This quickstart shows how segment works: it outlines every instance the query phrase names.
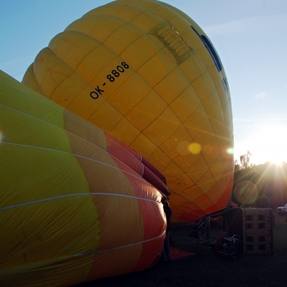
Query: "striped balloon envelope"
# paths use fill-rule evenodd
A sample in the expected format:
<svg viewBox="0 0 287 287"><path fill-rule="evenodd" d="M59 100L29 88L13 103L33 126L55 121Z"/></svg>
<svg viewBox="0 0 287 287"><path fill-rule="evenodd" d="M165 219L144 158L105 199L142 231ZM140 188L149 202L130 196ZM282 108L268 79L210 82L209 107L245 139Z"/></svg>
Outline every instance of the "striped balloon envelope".
<svg viewBox="0 0 287 287"><path fill-rule="evenodd" d="M53 38L48 47L42 50L25 74L23 82L56 102L109 132L114 136L142 154L166 176L171 193L171 204L175 221L190 221L224 208L230 199L233 177L233 138L231 105L228 85L222 64L209 38L193 20L180 11L164 3L151 0L119 0L93 10L71 24L64 31Z"/></svg>
<svg viewBox="0 0 287 287"><path fill-rule="evenodd" d="M162 196L159 190L166 193L166 187L162 175L142 157L109 136L101 130L60 107L46 98L34 92L0 71L0 228L1 232L0 243L0 286L64 286L73 285L82 281L144 269L154 263L161 254L165 234L166 222L161 201ZM156 189L150 182L156 184Z"/></svg>

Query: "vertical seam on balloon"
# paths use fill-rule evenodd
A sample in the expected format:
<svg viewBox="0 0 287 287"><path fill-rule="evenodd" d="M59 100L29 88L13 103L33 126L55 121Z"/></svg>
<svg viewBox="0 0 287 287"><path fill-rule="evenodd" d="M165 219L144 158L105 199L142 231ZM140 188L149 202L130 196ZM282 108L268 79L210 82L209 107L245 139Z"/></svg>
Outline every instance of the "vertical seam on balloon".
<svg viewBox="0 0 287 287"><path fill-rule="evenodd" d="M215 177L210 169L204 156L202 155L203 158L205 162L209 172L213 175L215 181ZM207 118L213 131L213 135L215 135L215 132L212 125L210 121L210 117L207 116ZM193 82L204 75L207 71L206 69L205 73L201 73L197 78L192 81ZM200 103L202 107L205 111L205 107L203 105L202 100L199 96ZM165 21L166 23L166 20L161 17L163 16L156 14L158 13L151 13L159 17ZM181 124L183 122L178 118L176 114L175 115ZM186 132L191 135L189 131L185 128ZM155 146L161 150L159 146L158 146L153 143ZM169 159L174 163L173 159ZM194 183L201 189L196 183L196 182ZM135 139L139 136L140 135L137 135ZM140 134L142 134L142 131L140 131ZM153 88L153 86L152 89L156 92ZM159 94L160 98L163 98L160 96ZM188 20L190 21L189 17ZM131 141L130 146L132 143ZM194 182L191 178L190 179ZM134 139L133 143L135 141ZM148 138L147 139L150 141ZM187 174L186 175L189 177ZM181 14L180 16L182 16ZM170 106L169 104L168 106ZM145 128L147 128L146 126Z"/></svg>
<svg viewBox="0 0 287 287"><path fill-rule="evenodd" d="M171 14L175 14L181 17L183 17L189 22L194 22L193 20L188 17L183 13L178 13L181 12L176 9L176 11L172 11L174 10L170 9L170 5L165 5L167 4L163 3L168 9L171 13ZM204 75L206 72L206 74L210 74L208 72L208 67L206 67L206 69L205 73L202 73L195 79L192 82ZM163 19L162 16L157 13L151 13L153 14ZM200 97L201 104L204 109L206 109L205 108ZM222 104L220 100L219 99L221 110L222 113ZM217 120L214 118L214 119L207 116L208 120L209 119ZM212 123L209 121L212 128L213 128ZM159 7L161 6L159 5L158 5ZM168 23L168 20L167 21ZM218 95L217 96L218 98Z"/></svg>
<svg viewBox="0 0 287 287"><path fill-rule="evenodd" d="M167 105L163 111L159 114L157 118L156 118L150 123L141 131L139 131L139 133L136 137L130 144L131 145L134 143L139 136L139 135L143 135L145 137L150 141L150 139L142 132L154 123L160 115L162 115L166 110L166 109L170 107L170 106L174 101L170 102L169 104L165 102ZM163 80L171 73L179 67L176 66L176 67L162 79L152 87L152 90L162 99L163 99L161 95L155 90L154 91L154 87L160 83ZM173 111L174 116L178 119L177 120L182 124L182 126L189 135L190 135L192 139L193 137L187 129L184 124ZM169 163L165 166L168 166L171 162L176 165L179 169L181 169L174 160L174 159L170 157L167 155L168 160L169 158ZM165 151L161 148L161 147L157 145L152 142L157 148L163 152ZM182 94L185 90L181 92L179 96L174 99L175 100L182 95ZM195 181L186 174L187 173L183 173L190 178L193 183ZM142 79L143 81L147 83L145 79L140 75L139 75ZM207 162L204 156L202 155L201 155L206 163L207 163ZM191 84L186 87L192 86ZM206 165L208 168L209 169L208 165L206 164ZM211 171L210 169L211 174L213 174ZM138 105L140 102L137 104ZM173 136L169 137L170 138Z"/></svg>
<svg viewBox="0 0 287 287"><path fill-rule="evenodd" d="M46 94L48 98L52 99L53 98L53 94L57 88L65 82L65 80L72 76L74 72L72 71L69 71L69 75L59 82L52 90L49 94L45 93ZM37 63L38 62L34 62L33 65L33 71L37 80L37 81L40 86L39 81L40 83L39 77L37 77L37 73L35 73L35 66ZM60 60L60 62L64 62L62 60L58 58L52 50L48 47L46 47L47 50L56 56L57 60ZM50 75L50 79L51 77L52 79L51 72L53 69L49 68L50 69L45 69L47 70L49 75ZM36 57L36 61L38 57L41 53L43 53L44 48ZM71 70L72 70L70 66L68 68Z"/></svg>
<svg viewBox="0 0 287 287"><path fill-rule="evenodd" d="M126 117L125 119L127 120ZM181 121L180 120L180 122L181 122Z"/></svg>
<svg viewBox="0 0 287 287"><path fill-rule="evenodd" d="M219 98L220 106L221 110L221 114L223 117L224 122L228 120L225 117L223 106L224 106L221 97L219 97L218 92L216 87L217 94L217 98ZM222 77L225 78L226 78L225 72L223 66L220 72L218 72L216 68L215 71L216 72L220 74L220 80L223 81ZM212 78L213 78L211 75L210 69L214 69L214 65L207 65L207 69L208 75ZM197 35L198 38L200 38L200 36L196 29L192 26L194 26L192 22L191 24L191 27ZM230 96L229 91L228 89L228 93L224 92L225 97L224 97L227 101ZM201 33L201 34L205 35L204 31L195 23L197 27L197 28ZM206 47L205 43L203 48L202 50L204 51L209 50ZM212 56L210 53L210 51L207 51L210 57L212 58ZM202 43L202 39L200 39L201 41ZM214 63L214 59L212 59L213 61ZM225 91L225 89L222 90Z"/></svg>
<svg viewBox="0 0 287 287"><path fill-rule="evenodd" d="M169 5L165 5L171 13L175 13L177 15L181 17L185 16L185 14L183 13L178 13L178 11L174 12L171 10ZM169 22L168 19L163 18L161 14L160 16L158 13L152 13L150 14L155 15L163 20L163 21L168 23ZM191 83L195 81L201 77L205 75L203 74L210 74L208 73L208 69L207 67L205 73L202 73L192 81L191 82ZM139 9L140 8L135 5L131 5L127 4L126 5L122 5L122 6L126 6L135 7ZM205 108L200 97L199 98L201 102L201 106L205 109ZM169 72L164 78L155 85L153 86L155 86L163 80L166 76L170 74ZM183 17L186 18L189 23L191 19L188 17ZM212 123L209 121L212 128L213 128ZM207 116L208 119L211 117ZM185 78L187 77L184 74ZM161 96L160 97L164 100ZM159 7L161 6L159 5L158 5ZM142 11L144 10L142 9L141 9ZM145 13L144 11L143 14ZM154 91L156 92L155 89ZM221 108L222 110L222 105ZM164 2L163 4L165 4ZM135 26L134 24L133 26ZM203 48L202 50L204 50ZM153 90L153 87L152 88ZM215 135L215 132L214 133Z"/></svg>
<svg viewBox="0 0 287 287"><path fill-rule="evenodd" d="M164 47L163 47L158 50L150 57L139 67L135 71L133 68L133 74L139 69L147 63L151 59L156 56L158 52L166 48ZM120 115L124 117L124 119L128 121L137 131L139 129L133 125L133 123L128 120L125 116L125 114L119 111L117 111ZM109 105L114 109L115 109L115 107L112 103L111 101L110 103L108 98L104 101ZM130 78L133 75L129 75L131 76L127 78L125 82L124 80L121 85L118 87L120 87L126 83ZM90 119L95 113L96 115L96 111L93 111L87 119ZM68 104L66 107L67 109L69 106L73 101L73 98ZM85 80L85 79L81 77L81 78L85 83L90 84L90 83ZM113 129L119 124L120 124L121 119L119 122L117 122L113 128ZM151 87L147 93L147 94L154 89L152 88ZM135 42L142 37L138 37L135 41L132 42ZM78 73L78 70L75 71L75 72L76 74L77 72L80 76L82 74ZM123 53L128 47L121 52ZM103 46L108 49L110 49L104 45ZM123 55L119 54L120 57ZM142 100L137 103L137 104L141 102ZM62 62L66 64L63 60ZM145 80L143 81L146 83L147 83ZM135 107L134 105L133 109ZM107 64L106 66L108 66ZM143 36L144 38L144 35Z"/></svg>
<svg viewBox="0 0 287 287"><path fill-rule="evenodd" d="M47 48L55 55L57 59L68 66L68 67L72 69L72 73L57 85L54 87L49 96L51 98L53 98L53 95L59 86L60 86L69 78L75 74L78 70L79 65L80 65L85 58L90 54L95 51L97 47L94 48L86 55L80 60L75 69L74 68L70 66L70 64L62 60L63 59L58 57L58 56L52 48L48 46ZM126 25L130 21L123 21L123 23L119 26L111 31L111 33L105 38L103 42L93 37L90 37L94 40L98 43L103 46L111 52L116 56L117 56L110 48L105 45L104 46L104 41L110 37L114 32ZM80 34L82 34L88 37L89 37L91 36L87 34L77 30L66 30L76 32ZM72 102L72 98L69 102L68 100L67 106ZM114 16L111 17L116 18L121 19L121 18ZM106 15L104 14L99 14L102 15ZM88 84L90 84L89 81Z"/></svg>
<svg viewBox="0 0 287 287"><path fill-rule="evenodd" d="M172 70L162 79L152 87L153 91L162 99L161 95L157 93L158 92L154 90L154 87L157 85L171 73L176 69L179 67L177 66ZM157 118L151 122L148 126L143 129L130 144L131 146L139 136L141 134L147 138L150 142L150 139L143 134L144 129L148 128ZM215 182L215 177L213 173L209 167L206 160L205 156L201 155L204 160L206 164L206 166L209 171L213 176ZM198 188L204 192L202 188L186 173L184 173ZM193 137L190 133L186 128L182 122L174 112L175 117L178 119L178 120L183 126L187 133L193 138ZM179 169L181 169L173 159L167 156L167 159L168 157L170 161L169 162L167 165L171 164L169 163L171 162L176 165ZM171 103L167 104L167 106L158 116L162 115L170 105L173 101ZM204 75L206 73L202 73L204 74L201 74L195 79L190 83L192 83ZM157 148L164 152L159 146L153 143ZM145 82L147 81L139 74L139 75L143 80ZM202 102L200 98L199 99L202 106ZM210 124L212 129L213 129L211 123ZM189 200L189 201L194 203L193 201ZM182 93L177 97L181 96ZM192 86L191 84L188 86ZM202 107L205 109L203 105ZM213 133L214 134L215 134L214 130ZM138 105L140 102L137 104Z"/></svg>
<svg viewBox="0 0 287 287"><path fill-rule="evenodd" d="M24 83L24 79L26 75L27 72L27 75L32 74L29 76L32 76L37 86L37 90L35 90L37 92L41 94L45 94L42 91L41 86L40 86L33 69L34 63L32 63L28 68L24 75L24 76L22 80ZM34 90L34 88L32 89Z"/></svg>
<svg viewBox="0 0 287 287"><path fill-rule="evenodd" d="M175 159L171 158L167 155L166 156L169 160L169 161L166 166L168 166L171 162L177 166L180 170L182 170L174 160ZM183 172L183 174L185 174L198 188L204 192L201 187L197 185L194 181L187 173ZM163 152L165 151L163 150L162 150L160 146L158 146L152 142L153 145L157 147L157 148ZM143 135L145 137L150 141L150 139L143 134L142 131L139 131L139 134ZM137 139L139 135L137 135L135 139L128 145L132 145L133 141L134 143L136 139ZM153 91L156 92L160 98L162 98L155 90ZM161 114L160 112L160 115L164 113L165 111L164 109ZM206 163L206 165L208 169L209 169L207 162ZM180 122L181 124L181 122L176 115L175 115ZM188 134L190 134L188 130L186 130ZM190 202L194 203L193 201L189 200ZM144 78L142 78L145 82L146 82ZM210 172L212 175L211 171L212 170L209 170ZM152 122L153 123L156 119ZM146 129L149 125L145 128ZM205 161L207 160L204 158ZM166 106L169 107L169 105ZM186 129L185 126L184 128Z"/></svg>
<svg viewBox="0 0 287 287"><path fill-rule="evenodd" d="M204 209L197 204L195 200L196 199L192 199L192 200L184 194L181 191L181 193L174 191L173 192L173 193L182 198L191 203L199 209L202 214L206 213L205 212ZM192 208L191 211L192 213Z"/></svg>
<svg viewBox="0 0 287 287"><path fill-rule="evenodd" d="M132 21L140 15L142 14L146 14L141 8L137 10L141 10L141 12L131 19L125 22L120 26L112 31L103 41L101 41L93 37L91 38L93 39L116 55L110 48L106 46L104 42L117 30L128 24L128 23L132 24ZM122 51L119 54L119 56L123 56L122 55L128 48L131 44L132 44L145 36L145 34L142 34L142 35L130 43L130 45L128 46ZM138 70L143 66L151 59L156 55L157 55L159 51L163 50L165 48L164 46L160 49L154 54L149 58L139 67L136 69ZM123 18L117 17L113 15L101 13L98 15L107 15L110 17L120 19L125 19ZM91 37L91 36L81 31L73 30L70 31L75 31L89 37ZM138 30L142 31L142 29L139 29L135 24L131 25ZM85 55L82 60L78 63L77 67L78 67L87 55ZM121 5L121 6L125 7L123 6L137 7L133 5ZM110 102L106 100L105 102L109 104L114 108L115 108ZM127 82L129 78L119 86L119 87L126 83ZM89 119L90 119L94 113L93 111L88 118ZM133 126L134 126L129 120L125 117L126 120ZM67 107L72 103L72 99L69 104L65 107ZM114 125L117 126L120 122L119 120L119 122ZM68 64L66 65L70 66L69 64L63 61L62 62ZM123 116L125 115L120 112L118 113L122 114ZM149 89L153 91L153 88ZM164 20L161 16L160 18ZM92 50L89 54L93 52ZM77 68L76 67L76 72L77 70ZM89 81L88 84L90 84Z"/></svg>
<svg viewBox="0 0 287 287"><path fill-rule="evenodd" d="M107 36L105 40L112 35L115 31L128 23L132 23L132 20L136 18L139 15L144 13L141 12L129 21L127 21L117 28L112 31L109 36ZM55 91L61 84L78 71L76 67L75 72L72 72L70 76L66 78L54 88L49 97L52 98L52 96ZM164 45L162 48L157 51L149 58L139 67L136 69L138 70L143 66L151 59L158 54L158 52L164 49ZM57 54L51 48L47 48L58 58L58 60L62 62L72 69L72 67L67 63L57 56ZM93 37L94 40L109 50L116 56L117 56L113 51L102 42ZM138 130L125 116L125 115L118 111L117 111L119 114L123 116L125 120L126 120L137 130ZM105 100L106 103L110 105L113 109L115 109L114 105L107 100ZM74 98L69 101L65 107L69 107L69 105L73 102ZM87 34L76 30L77 33L83 34L86 36L90 37L91 36ZM136 42L139 39L145 36L145 34L143 34L143 35L133 41L132 43ZM126 47L119 55L119 56L123 56L122 55L128 47ZM96 113L94 110L88 118L89 119ZM113 129L119 124L120 124L121 119L114 125ZM87 55L85 55L82 60L78 63L77 67L80 65L83 60ZM90 84L90 82L85 81L85 79L81 77L82 80L88 84ZM96 48L92 49L88 54L92 53ZM122 83L122 85L126 82L129 78L127 80ZM112 16L112 17L116 18L120 18L118 17ZM150 91L154 89L152 88L151 87ZM136 27L139 30L135 25L132 26ZM80 73L77 74L81 75ZM100 14L103 15L105 14ZM73 31L75 30L70 30Z"/></svg>
<svg viewBox="0 0 287 287"><path fill-rule="evenodd" d="M115 57L121 56L122 53L127 49L128 49L128 45L119 55L115 54L115 52L105 45L105 41L117 30L128 24L129 22L128 20L121 25L115 29L102 41L98 40L98 39L87 34L81 31L75 30L66 30L81 34L91 38L100 45L111 52ZM79 73L78 68L85 58L87 57L97 49L97 47L93 49L80 60L75 69L71 74L57 85L53 90L49 96L51 98L53 98L53 95L58 87L64 82L75 74L78 74L84 82L90 85L92 81L86 81L81 75L81 73ZM60 58L58 56L55 52L54 50L49 47L47 48L55 55L57 59L66 65L70 68L72 69L74 68L70 66L70 64L64 61ZM72 98L70 101L69 100L65 106L65 107L69 107L75 99L76 98ZM119 111L115 110L115 108L108 100L104 100L106 104L110 105L114 110L121 114ZM88 118L89 120L96 112L97 111L92 111ZM143 34L136 39L131 43L135 42L144 36ZM121 119L115 124L113 128L120 123ZM133 19L139 15L142 13L138 13ZM109 65L105 65L101 68L107 67ZM130 77L125 81L123 82L126 82ZM119 17L115 17L113 18L117 18Z"/></svg>
<svg viewBox="0 0 287 287"><path fill-rule="evenodd" d="M131 43L129 43L129 46L128 46L122 51L121 52L120 54L119 52L119 56L122 57L122 55L127 48L128 50L128 47L133 43L137 41L139 41L137 40L143 37L143 35L139 36L141 37L137 37L137 39L136 39ZM128 79L127 77L126 81L123 81L125 82L121 84L123 85ZM128 122L128 120L125 116L125 120L127 120ZM111 102L110 104L112 106L113 106ZM122 114L121 111L120 114Z"/></svg>
<svg viewBox="0 0 287 287"><path fill-rule="evenodd" d="M138 70L159 53L166 48L164 46L160 49L147 60L139 67L136 69ZM60 61L64 63L70 67L69 64L68 64L61 59L57 57L53 50L49 49ZM166 77L174 70L178 67L177 66L169 73L167 73L167 75L157 83L153 86L155 86L159 83ZM168 160L169 158L169 164L171 161L179 168L180 168L175 162L174 160L167 156ZM160 94L157 93L154 89L154 87L153 87L149 90L153 90L160 98L162 98ZM101 45L102 43L105 48L109 49L104 43L99 42ZM146 84L147 83L145 79L139 74L139 75L143 80ZM153 143L153 145L157 147L159 149L164 152L161 148ZM110 102L106 101L107 104L111 104L109 105L114 108L114 107ZM146 137L144 134L135 127L139 132L139 134L141 134ZM192 178L191 179L185 172L185 175L189 177L191 180L193 182L194 182ZM166 109L164 109L160 115L165 112ZM121 55L128 47L126 49L122 51L122 53L118 56L122 56ZM179 121L180 122L182 123L179 118L175 115ZM77 67L78 66L79 66L82 60L78 63ZM89 53L91 53L97 48L95 48ZM73 72L70 76L71 76L77 72ZM58 86L56 86L54 90L55 91L56 90ZM145 129L151 124L154 122L154 121L148 125ZM135 40L134 41L134 42L138 40L140 37ZM166 108L170 106L170 104L168 104ZM125 119L129 122L129 121L126 117ZM131 125L134 126L134 125L130 122ZM115 126L120 123L118 122ZM138 137L137 135L134 140ZM82 58L84 58L88 55L84 55L86 56ZM79 33L84 34L86 33L81 33L81 32ZM138 105L141 101L140 102L136 104ZM111 49L112 53L115 53L112 51ZM58 85L61 85L62 81L61 83ZM52 95L54 92L51 93L51 94ZM186 130L189 134L188 130ZM63 81L64 82L67 78ZM70 104L72 101L71 99ZM131 141L130 146L132 143ZM198 79L200 77L199 75ZM207 167L209 166L207 165L206 165ZM147 139L150 141L148 138Z"/></svg>
<svg viewBox="0 0 287 287"><path fill-rule="evenodd" d="M220 176L220 179L224 178L233 174L231 170L230 172L226 172L226 173ZM185 191L189 189L188 187L182 190L182 194L184 194L185 194ZM194 201L200 197L203 196L201 195L198 196L193 199ZM221 198L222 196L224 191L222 191L220 195ZM203 191L203 195L205 195L208 196L206 194L208 193L204 192ZM197 202L193 202L194 204L200 208L196 203ZM181 194L177 193L180 197ZM196 184L195 182L195 186L199 186ZM186 199L188 199L187 197Z"/></svg>

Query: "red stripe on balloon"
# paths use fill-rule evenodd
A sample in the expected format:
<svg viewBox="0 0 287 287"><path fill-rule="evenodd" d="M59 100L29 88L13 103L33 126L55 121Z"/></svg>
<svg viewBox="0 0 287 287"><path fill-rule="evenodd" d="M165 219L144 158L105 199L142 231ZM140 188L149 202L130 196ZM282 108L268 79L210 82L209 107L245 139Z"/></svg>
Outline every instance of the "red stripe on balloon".
<svg viewBox="0 0 287 287"><path fill-rule="evenodd" d="M138 200L139 210L143 220L143 240L147 243L143 243L141 255L138 262L135 267L135 270L141 270L146 268L153 264L160 256L162 252L165 234L166 223L161 201L161 195L156 188L142 177L147 171L147 167L141 162L142 158L141 156L136 154L136 152L128 148L124 145L111 137L107 135L107 149L110 154L114 156L114 160L119 168L124 172L130 183L133 188L134 194L135 196L142 197L154 200L154 202L141 200ZM159 186L165 184L158 178L150 171L149 176L146 177ZM155 238L157 239L150 240L150 239Z"/></svg>
<svg viewBox="0 0 287 287"><path fill-rule="evenodd" d="M148 241L142 245L142 250L141 255L137 264L135 267L135 270L141 270L146 268L153 264L158 259L162 252L164 239L164 234L166 227L166 221L161 202L161 195L156 188L143 179L139 179L138 177L132 176L131 171L128 166L121 162L117 160L117 164L120 169L127 172L126 175L133 189L136 196L143 197L154 200L154 202L142 200L138 200L139 211L142 216L143 222L143 241ZM149 241L151 238L160 237L158 236L163 235L162 237L156 239Z"/></svg>
<svg viewBox="0 0 287 287"><path fill-rule="evenodd" d="M126 146L110 136L110 135L106 134L107 150L110 154L119 160L127 165L133 170L141 176L143 175L144 171L144 166L141 161L136 155L136 153Z"/></svg>

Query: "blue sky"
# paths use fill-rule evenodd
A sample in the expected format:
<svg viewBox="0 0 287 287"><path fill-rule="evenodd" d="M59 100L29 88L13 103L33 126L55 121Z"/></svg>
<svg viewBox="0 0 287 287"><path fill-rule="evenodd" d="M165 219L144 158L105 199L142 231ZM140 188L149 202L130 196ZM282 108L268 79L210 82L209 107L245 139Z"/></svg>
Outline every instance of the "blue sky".
<svg viewBox="0 0 287 287"><path fill-rule="evenodd" d="M274 142L273 150L287 147L287 42L287 0L243 0L239 1L231 0L166 0L166 2L181 9L195 20L208 34L220 56L226 71L231 91L234 122L235 150L237 156L249 149L254 155L260 149L262 154L267 147L262 143L269 137L270 131L278 130L277 134L272 134L273 140L268 142L269 149ZM6 1L2 0L0 4L0 30L1 34L0 57L0 68L21 81L24 72L40 49L46 46L51 38L62 30L70 23L91 9L109 2L102 0L48 0L16 0ZM265 161L262 155L253 157L255 162Z"/></svg>

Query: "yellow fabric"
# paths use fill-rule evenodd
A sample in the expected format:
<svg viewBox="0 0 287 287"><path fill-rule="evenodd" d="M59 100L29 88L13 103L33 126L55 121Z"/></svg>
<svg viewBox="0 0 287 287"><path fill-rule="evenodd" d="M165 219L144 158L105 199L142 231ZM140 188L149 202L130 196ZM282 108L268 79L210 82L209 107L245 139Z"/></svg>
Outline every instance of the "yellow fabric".
<svg viewBox="0 0 287 287"><path fill-rule="evenodd" d="M54 271L62 267L60 262L88 249L97 247L99 238L98 216L94 205L89 197L78 197L72 194L89 193L89 187L80 166L71 151L68 138L64 129L64 110L29 90L1 72L0 76L0 128L1 134L0 151L1 165L0 180L1 184L0 201L0 225L1 231L0 250L1 258L0 275L1 281L11 284L11 276L16 278L20 274L29 274L33 270L50 267ZM80 267L76 272L75 277L82 281L89 270L89 265L87 265L84 272ZM83 217L81 210L88 213L90 217ZM86 237L86 230L91 230L90 236ZM66 278L61 278L60 282L70 281ZM44 287L46 282L42 282Z"/></svg>
<svg viewBox="0 0 287 287"><path fill-rule="evenodd" d="M86 122L24 86L0 71L0 228L1 232L0 245L1 260L0 265L0 286L65 286L100 277L113 275L134 270L142 255L144 240L152 240L151 236L164 238L165 220L160 199L160 193L133 171L124 166L125 171L108 151L105 133L90 123ZM140 208L140 200L147 199L146 208L151 207L158 216L156 223L146 223L144 217L146 212ZM156 234L145 235L145 224L160 226ZM162 250L153 250L154 254L150 256L155 258ZM148 267L142 264L141 268Z"/></svg>
<svg viewBox="0 0 287 287"><path fill-rule="evenodd" d="M193 219L198 214L205 214L225 207L228 201L232 183L233 155L227 152L233 145L232 117L229 90L223 68L218 67L220 61L212 50L204 33L196 23L182 12L166 4L151 0L119 0L91 11L70 25L50 42L49 47L41 51L24 77L23 82L72 111L96 124L141 153L166 176L171 193L171 202L174 212L174 218L180 221ZM200 152L193 153L192 145L198 145ZM203 202L201 196L207 197ZM183 205L183 200L188 202Z"/></svg>

